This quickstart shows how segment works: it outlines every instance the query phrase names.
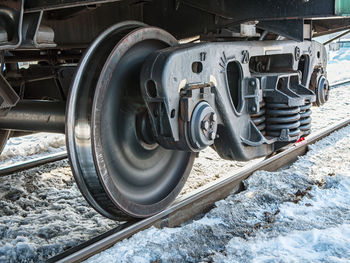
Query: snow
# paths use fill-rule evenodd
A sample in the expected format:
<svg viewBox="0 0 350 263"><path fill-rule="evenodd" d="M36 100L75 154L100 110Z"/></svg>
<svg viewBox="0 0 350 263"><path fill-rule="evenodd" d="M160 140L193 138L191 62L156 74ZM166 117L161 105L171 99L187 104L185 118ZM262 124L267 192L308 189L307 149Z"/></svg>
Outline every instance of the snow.
<svg viewBox="0 0 350 263"><path fill-rule="evenodd" d="M329 61L327 67L327 77L329 81L330 84L340 81L346 80L350 78L350 48L342 48L342 49L335 51L330 51L329 54Z"/></svg>
<svg viewBox="0 0 350 263"><path fill-rule="evenodd" d="M346 61L350 61L350 48L342 48L336 51L330 51L329 54L329 64L337 64L340 62Z"/></svg>
<svg viewBox="0 0 350 263"><path fill-rule="evenodd" d="M229 243L227 251L227 257L235 257L236 258L241 256L250 255L251 262L348 262L348 258L342 259L343 256L350 251L350 224L345 224L337 227L326 229L314 229L302 232L298 231L293 232L284 236L279 236L270 240L262 240L258 242L251 241L239 243L237 239L233 239ZM214 258L216 262L226 262L229 261L218 256ZM233 260L228 262L239 262L238 260L232 259ZM339 246L339 242L344 245Z"/></svg>
<svg viewBox="0 0 350 263"><path fill-rule="evenodd" d="M347 128L318 144L307 157L301 157L298 165L277 173L259 172L245 182L247 190L217 203L215 208L198 220L186 224L182 227L162 230L151 228L117 245L110 252L104 252L102 258L93 258L88 262L148 262L159 259L165 262L200 261L230 262L273 261L277 262L324 261L342 262L342 256L349 254L349 179L349 129ZM67 160L64 160L0 178L0 262L38 262L106 231L119 224L102 217L92 209L81 195L74 181ZM65 135L41 133L17 138L11 138L0 158L0 166L45 155L49 153L65 150ZM181 196L218 179L230 175L248 163L223 160L210 148L199 154ZM349 117L350 107L350 85L332 89L329 102L319 108L312 107L313 131L318 131L334 123ZM349 78L350 61L344 60L346 56L334 53L328 67L328 76L331 83Z"/></svg>
<svg viewBox="0 0 350 263"><path fill-rule="evenodd" d="M275 172L259 171L255 173L244 182L245 190L237 194L232 194L224 200L218 201L213 209L200 219L189 222L180 227L159 229L153 227L139 233L128 239L118 243L111 248L87 260L88 263L119 262L277 262L306 262L323 261L344 262L350 259L350 228L350 157L350 126L335 133L310 147L309 152L288 168Z"/></svg>
<svg viewBox="0 0 350 263"><path fill-rule="evenodd" d="M32 158L36 158L51 153L65 151L65 137L63 134L43 133L36 133L36 134L19 137L14 137L9 139L3 151L0 156L0 167L3 167L7 165L21 161L27 160Z"/></svg>
<svg viewBox="0 0 350 263"><path fill-rule="evenodd" d="M36 168L0 178L0 262L39 262L80 243L92 237L102 233L118 225L118 223L101 216L90 207L80 193L75 183L67 160L64 160Z"/></svg>

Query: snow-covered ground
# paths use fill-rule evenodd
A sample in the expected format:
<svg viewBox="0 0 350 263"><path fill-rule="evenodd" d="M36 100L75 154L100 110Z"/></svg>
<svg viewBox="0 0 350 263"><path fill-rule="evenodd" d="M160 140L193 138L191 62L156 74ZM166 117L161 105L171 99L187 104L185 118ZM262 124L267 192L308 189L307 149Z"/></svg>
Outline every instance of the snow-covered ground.
<svg viewBox="0 0 350 263"><path fill-rule="evenodd" d="M230 197L225 201L218 202L218 206L201 220L188 224L184 228L168 229L164 232L155 229L151 229L137 235L141 243L150 256L157 258L159 253L170 257L167 261L174 262L195 259L198 248L198 259L209 260L212 254L216 262L232 259L234 254L237 259L249 261L250 256L259 260L272 255L280 256L284 262L282 255L295 254L298 245L305 249L301 256L307 259L306 253L310 253L310 260L315 256L314 249L325 250L325 255L335 247L339 253L346 248L349 235L335 235L348 232L346 215L342 216L338 210L334 212L336 218L345 220L343 226L334 223L333 218L323 217L317 199L308 199L305 210L309 213L305 219L316 220L315 223L304 221L299 225L306 227L299 229L296 225L300 217L295 218L291 215L285 215L283 211L298 211L287 207L283 210L283 206L292 205L297 209L310 195L317 196L327 192L337 193L328 189L336 188L345 189L342 194L346 194L345 179L338 175L342 169L347 172L347 153L341 153L341 144L350 145L350 143L340 139L335 154L323 156L323 149L319 157L321 162L339 166L337 171L331 171L338 176L325 177L326 184L322 188L314 187L314 183L322 180L324 172L315 170L321 177L310 177L299 167L299 172L294 175L272 174L260 172L246 182L248 191ZM61 161L0 178L0 262L34 262L41 261L61 251L77 244L109 229L119 223L104 218L91 209L81 195L75 184L67 161ZM19 138L11 138L0 158L0 167L15 161L36 157L65 149L63 135L51 134L37 134ZM185 194L219 178L234 173L237 168L247 163L222 160L212 149L207 149L199 155L181 195ZM317 131L339 121L349 117L350 107L350 85L332 90L330 101L321 108L313 108L313 130ZM329 64L328 75L331 83L348 77L350 70L350 62L339 56ZM296 189L302 191L311 186L313 187L303 199L297 204L286 202L284 192L278 193L278 199L273 199L269 193L273 188L276 180L277 187L292 195L302 196L303 192L298 194ZM338 209L343 209L340 197L334 196L334 202L328 202ZM152 252L147 240L153 232L157 236ZM135 256L131 262L140 262L136 254L137 248L131 246L127 253ZM343 247L336 247L333 241L337 238L343 238ZM332 226L335 238L331 239L326 234ZM187 229L193 236L186 235L181 239L181 232ZM157 248L157 240L164 240L164 247ZM202 247L186 245L202 241ZM166 243L170 235L174 238L174 243ZM280 212L273 216L276 211L272 207L278 207ZM231 226L231 234L223 230ZM339 164L333 160L334 156L340 160ZM259 184L267 184L265 191ZM144 254L140 254L143 259L150 258ZM346 137L343 133L339 133L339 138ZM175 250L180 258L170 251ZM217 228L219 234L212 231ZM304 163L311 165L312 161ZM123 241L127 244L133 241ZM205 250L213 252L206 254ZM327 164L323 166L326 171ZM316 216L318 210L321 214Z"/></svg>
<svg viewBox="0 0 350 263"><path fill-rule="evenodd" d="M117 225L118 223L105 218L99 215L89 206L81 195L75 183L67 160L65 160L35 168L0 178L0 262L38 262L84 241Z"/></svg>
<svg viewBox="0 0 350 263"><path fill-rule="evenodd" d="M38 133L36 134L19 137L14 137L9 139L3 151L0 156L0 168L10 164L46 155L50 153L65 151L65 137L63 134L43 133Z"/></svg>
<svg viewBox="0 0 350 263"><path fill-rule="evenodd" d="M337 51L330 51L329 54L329 62L327 66L327 73L328 71L327 77L330 83L334 83L338 81L342 81L348 79L350 74L350 48L343 48Z"/></svg>

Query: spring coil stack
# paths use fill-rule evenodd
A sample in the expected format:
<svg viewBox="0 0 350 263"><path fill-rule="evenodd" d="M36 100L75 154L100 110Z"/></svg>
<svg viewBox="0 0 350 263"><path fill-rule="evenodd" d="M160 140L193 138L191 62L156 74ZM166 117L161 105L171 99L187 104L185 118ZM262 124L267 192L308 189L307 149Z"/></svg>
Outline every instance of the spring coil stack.
<svg viewBox="0 0 350 263"><path fill-rule="evenodd" d="M254 114L253 114L250 116L253 122L261 133L263 135L267 134L266 133L265 131L266 127L266 116L265 118L266 108L265 110L266 103L263 101L262 100L259 104L260 109L258 113Z"/></svg>
<svg viewBox="0 0 350 263"><path fill-rule="evenodd" d="M301 132L300 127L301 123L300 122L301 117L300 112L300 107L291 107L286 104L278 103L266 103L266 135L274 137L279 137L282 135L282 131L284 131L286 136L290 136L291 140L296 139L300 136Z"/></svg>
<svg viewBox="0 0 350 263"><path fill-rule="evenodd" d="M312 103L310 102L308 102L304 104L306 105L301 106L300 109L300 125L299 129L300 129L302 134L300 135L307 135L311 133L311 109Z"/></svg>
<svg viewBox="0 0 350 263"><path fill-rule="evenodd" d="M256 109L256 104L259 104L259 112L251 112L250 116L252 121L261 134L269 140L276 140L274 141L289 143L297 140L301 137L310 134L311 130L311 107L316 98L315 93L300 83L301 80L298 72L293 73L278 73L274 74L268 73L265 74L261 73L255 75L260 85L261 92L258 90L254 93L249 90L247 98L251 104L252 97L255 99L255 106L250 108ZM250 89L254 88L249 86Z"/></svg>

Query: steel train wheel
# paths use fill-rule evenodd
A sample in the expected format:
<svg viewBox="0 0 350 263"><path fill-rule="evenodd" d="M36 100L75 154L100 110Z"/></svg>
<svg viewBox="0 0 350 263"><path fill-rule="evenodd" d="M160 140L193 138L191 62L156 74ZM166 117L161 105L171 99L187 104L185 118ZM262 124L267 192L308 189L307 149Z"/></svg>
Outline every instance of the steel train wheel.
<svg viewBox="0 0 350 263"><path fill-rule="evenodd" d="M125 22L116 25L102 33L94 42L84 56L79 66L72 86L67 108L66 136L72 170L79 188L89 203L100 213L112 219L126 219L132 217L146 217L161 211L173 201L183 186L192 167L194 159L194 153L166 150L153 141L147 123L147 115L146 108L142 99L139 84L139 77L141 66L145 58L152 52L176 44L176 40L165 31L136 22Z"/></svg>

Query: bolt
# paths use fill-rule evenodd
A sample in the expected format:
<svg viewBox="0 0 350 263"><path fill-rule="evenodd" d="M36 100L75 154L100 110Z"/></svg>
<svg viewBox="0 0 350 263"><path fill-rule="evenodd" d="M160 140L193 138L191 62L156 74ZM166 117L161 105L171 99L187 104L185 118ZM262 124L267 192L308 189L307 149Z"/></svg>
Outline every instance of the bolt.
<svg viewBox="0 0 350 263"><path fill-rule="evenodd" d="M252 86L255 86L256 82L255 84L255 80L252 80L248 83Z"/></svg>
<svg viewBox="0 0 350 263"><path fill-rule="evenodd" d="M211 132L209 135L211 140L214 140L216 135L215 132Z"/></svg>
<svg viewBox="0 0 350 263"><path fill-rule="evenodd" d="M300 58L301 54L300 48L297 46L296 45L294 52L295 59L297 62Z"/></svg>
<svg viewBox="0 0 350 263"><path fill-rule="evenodd" d="M251 109L251 111L255 112L256 111L256 107L254 106L252 106Z"/></svg>
<svg viewBox="0 0 350 263"><path fill-rule="evenodd" d="M311 47L308 48L309 56L312 56L313 55Z"/></svg>
<svg viewBox="0 0 350 263"><path fill-rule="evenodd" d="M200 55L200 59L201 61L205 61L206 59L206 52L201 52Z"/></svg>
<svg viewBox="0 0 350 263"><path fill-rule="evenodd" d="M207 121L203 121L202 120L201 125L204 130L208 130L210 125L209 126L209 122Z"/></svg>

